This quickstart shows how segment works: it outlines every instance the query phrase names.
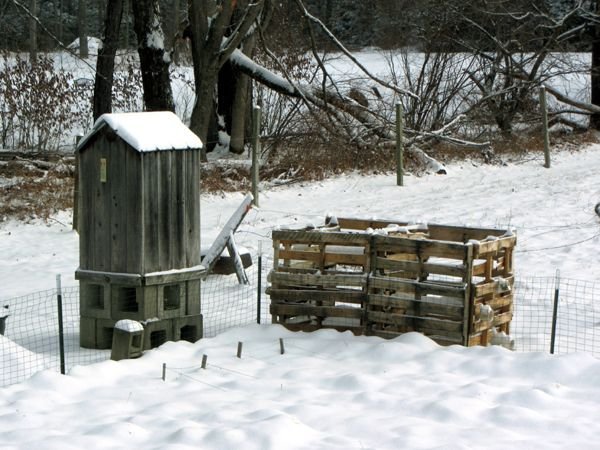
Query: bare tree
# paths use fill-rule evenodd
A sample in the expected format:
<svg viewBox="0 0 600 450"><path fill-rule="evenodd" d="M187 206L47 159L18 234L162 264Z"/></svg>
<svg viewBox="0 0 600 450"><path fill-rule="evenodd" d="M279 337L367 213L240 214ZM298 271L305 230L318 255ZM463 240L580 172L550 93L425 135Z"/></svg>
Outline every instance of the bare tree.
<svg viewBox="0 0 600 450"><path fill-rule="evenodd" d="M167 110L171 112L175 110L169 72L170 56L165 50L165 40L162 28L159 4L158 0L137 0L132 2L132 6L134 21L134 27L137 37L144 92L144 103L146 110L153 111Z"/></svg>
<svg viewBox="0 0 600 450"><path fill-rule="evenodd" d="M214 110L215 88L220 70L233 52L247 38L252 26L260 15L265 5L270 0L215 0L199 1L189 0L188 4L189 26L185 35L191 39L192 55L194 66L196 100L192 113L190 127L198 136L206 142L210 123ZM236 21L233 16L235 9L239 9Z"/></svg>
<svg viewBox="0 0 600 450"><path fill-rule="evenodd" d="M119 33L123 12L123 0L108 0L106 14L103 44L98 53L95 82L93 101L93 116L95 120L103 114L112 112L112 91L114 76L114 62L119 40Z"/></svg>
<svg viewBox="0 0 600 450"><path fill-rule="evenodd" d="M87 28L87 10L88 6L86 0L78 0L78 21L79 43L79 52L81 58L87 58L89 55L88 43Z"/></svg>
<svg viewBox="0 0 600 450"><path fill-rule="evenodd" d="M35 18L37 15L37 0L30 0L30 7L31 15L29 23L30 23L30 40L29 44L30 54L30 60L33 65L37 58L37 22Z"/></svg>

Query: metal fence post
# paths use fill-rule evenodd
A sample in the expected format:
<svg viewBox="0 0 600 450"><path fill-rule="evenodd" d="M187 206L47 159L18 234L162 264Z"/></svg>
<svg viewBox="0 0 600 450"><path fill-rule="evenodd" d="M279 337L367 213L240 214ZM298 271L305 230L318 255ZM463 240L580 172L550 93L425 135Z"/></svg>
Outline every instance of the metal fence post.
<svg viewBox="0 0 600 450"><path fill-rule="evenodd" d="M555 286L553 307L552 326L551 330L550 353L554 355L555 347L556 334L558 311L559 296L560 286L560 274L559 270L556 271Z"/></svg>
<svg viewBox="0 0 600 450"><path fill-rule="evenodd" d="M262 284L262 243L263 242L259 241L258 246L258 268L257 291L257 324L261 324L261 316Z"/></svg>
<svg viewBox="0 0 600 450"><path fill-rule="evenodd" d="M61 374L65 375L65 356L64 339L63 316L62 292L61 289L61 278L60 274L56 276L57 301L58 311L59 342L60 364L60 368Z"/></svg>

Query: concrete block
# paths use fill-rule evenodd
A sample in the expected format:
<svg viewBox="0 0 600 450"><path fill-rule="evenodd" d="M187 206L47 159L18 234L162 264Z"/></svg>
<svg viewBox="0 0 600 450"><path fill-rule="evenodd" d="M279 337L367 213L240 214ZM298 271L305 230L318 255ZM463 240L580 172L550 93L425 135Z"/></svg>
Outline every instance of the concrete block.
<svg viewBox="0 0 600 450"><path fill-rule="evenodd" d="M93 349L97 348L96 345L96 318L80 316L80 346L84 348L88 348Z"/></svg>
<svg viewBox="0 0 600 450"><path fill-rule="evenodd" d="M142 323L144 327L143 350L147 350L158 347L168 341L173 341L173 319L163 319L161 320L151 320L143 322Z"/></svg>
<svg viewBox="0 0 600 450"><path fill-rule="evenodd" d="M105 283L84 281L80 281L80 312L82 316L93 318L111 318L111 308L110 287L109 283Z"/></svg>
<svg viewBox="0 0 600 450"><path fill-rule="evenodd" d="M111 351L111 359L117 361L124 359L130 359L140 357L142 354L144 331L144 327L138 322L126 319L115 323Z"/></svg>
<svg viewBox="0 0 600 450"><path fill-rule="evenodd" d="M191 315L199 315L201 312L201 280L191 280L187 284L186 307L184 315L190 316Z"/></svg>
<svg viewBox="0 0 600 450"><path fill-rule="evenodd" d="M114 327L116 320L110 319L96 319L96 349L111 349L113 337Z"/></svg>
<svg viewBox="0 0 600 450"><path fill-rule="evenodd" d="M203 337L203 316L200 314L197 315L185 316L173 320L173 334L174 332L173 340L177 341L184 340L193 343L197 341Z"/></svg>
<svg viewBox="0 0 600 450"><path fill-rule="evenodd" d="M181 282L157 286L158 294L158 318L163 319L177 318L185 315L186 310L187 284L186 282Z"/></svg>
<svg viewBox="0 0 600 450"><path fill-rule="evenodd" d="M140 286L136 287L117 285L111 285L111 318L116 320L127 319L139 321L141 322L148 319L158 317L158 292L159 286Z"/></svg>

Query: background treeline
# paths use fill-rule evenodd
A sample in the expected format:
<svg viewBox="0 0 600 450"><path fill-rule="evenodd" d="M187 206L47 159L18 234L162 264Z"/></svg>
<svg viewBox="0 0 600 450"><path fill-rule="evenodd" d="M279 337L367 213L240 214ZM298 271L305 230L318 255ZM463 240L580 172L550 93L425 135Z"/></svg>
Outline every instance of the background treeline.
<svg viewBox="0 0 600 450"><path fill-rule="evenodd" d="M541 17L547 15L560 20L579 3L593 11L594 1L581 2L577 0L430 0L304 0L308 11L322 20L345 45L353 49L372 46L386 49L408 47L416 50L463 51L469 42L475 47L483 40L483 34L488 32L502 39L513 38L525 50L535 50L540 43L535 39L540 30L535 28ZM78 37L82 28L88 36L102 37L107 0L20 0L21 4L34 11L43 26L63 42L68 44ZM30 17L11 0L0 0L0 50L29 50L31 39ZM295 0L278 1L278 20L272 21L270 33L288 36L291 32L305 42L308 38L306 25L300 17ZM167 44L177 33L187 13L187 0L160 0ZM121 48L136 47L131 16L131 0L127 0L125 9L129 12L124 20L124 30L121 34ZM580 39L570 40L568 50L586 51L590 49L589 28L582 27ZM37 30L37 48L42 51L57 49L57 43L48 34ZM520 13L526 26L514 29L514 17ZM323 36L316 35L317 43L325 48L331 42ZM287 38L281 40L282 45L299 41ZM576 27L581 18L575 15L571 25Z"/></svg>

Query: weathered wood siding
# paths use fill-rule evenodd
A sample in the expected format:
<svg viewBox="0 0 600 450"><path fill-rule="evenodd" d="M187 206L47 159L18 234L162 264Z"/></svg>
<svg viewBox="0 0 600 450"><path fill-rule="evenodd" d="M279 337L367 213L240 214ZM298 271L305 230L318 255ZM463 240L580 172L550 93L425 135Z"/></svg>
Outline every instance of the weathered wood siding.
<svg viewBox="0 0 600 450"><path fill-rule="evenodd" d="M200 265L199 157L199 151L181 150L147 152L139 153L107 129L99 131L97 135L80 154L80 230L80 269L97 271L141 274ZM100 160L106 158L107 180L104 184L100 179Z"/></svg>
<svg viewBox="0 0 600 450"><path fill-rule="evenodd" d="M142 184L144 203L143 221L144 225L144 273L189 267L200 265L200 234L199 183L200 155L198 151L175 150L146 153L142 154L143 166Z"/></svg>
<svg viewBox="0 0 600 450"><path fill-rule="evenodd" d="M80 154L80 179L79 183L80 197L79 231L80 241L80 269L113 272L141 273L142 225L142 208L139 154L112 133L102 129L93 141ZM106 159L106 182L101 181L101 159Z"/></svg>

